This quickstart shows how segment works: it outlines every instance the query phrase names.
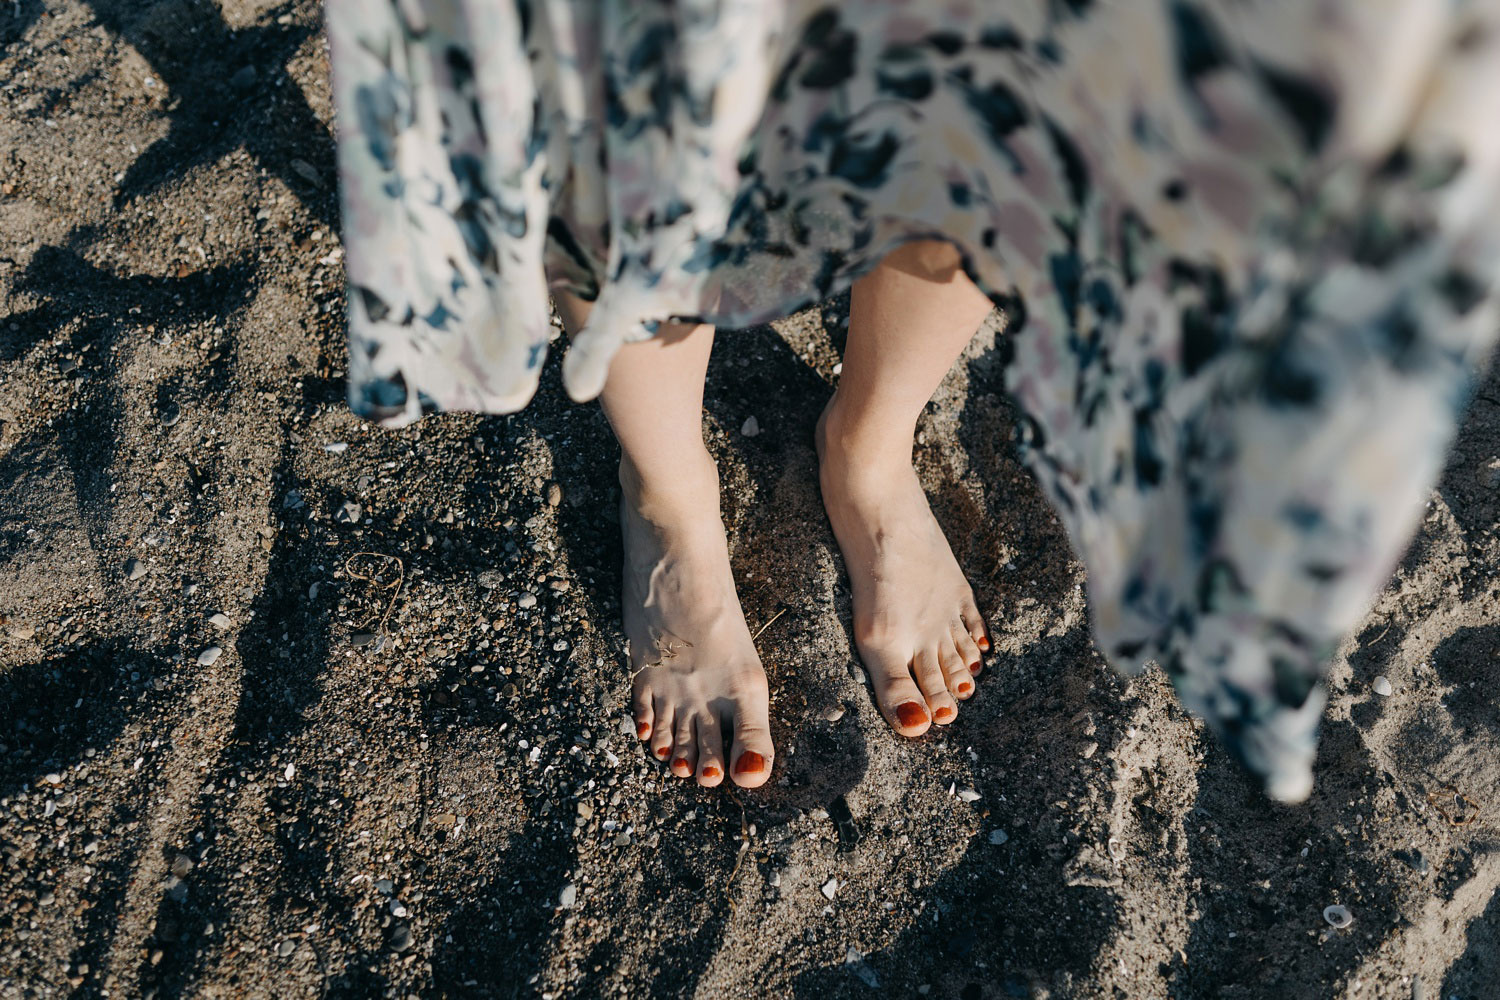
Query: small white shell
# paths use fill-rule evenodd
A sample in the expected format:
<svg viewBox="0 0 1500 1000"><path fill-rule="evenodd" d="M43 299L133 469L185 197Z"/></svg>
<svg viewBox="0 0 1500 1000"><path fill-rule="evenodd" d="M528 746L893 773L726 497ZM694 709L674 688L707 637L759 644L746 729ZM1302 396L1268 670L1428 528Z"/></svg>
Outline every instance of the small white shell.
<svg viewBox="0 0 1500 1000"><path fill-rule="evenodd" d="M1326 922L1336 929L1343 929L1349 927L1355 921L1348 908L1336 904L1325 907L1322 914Z"/></svg>

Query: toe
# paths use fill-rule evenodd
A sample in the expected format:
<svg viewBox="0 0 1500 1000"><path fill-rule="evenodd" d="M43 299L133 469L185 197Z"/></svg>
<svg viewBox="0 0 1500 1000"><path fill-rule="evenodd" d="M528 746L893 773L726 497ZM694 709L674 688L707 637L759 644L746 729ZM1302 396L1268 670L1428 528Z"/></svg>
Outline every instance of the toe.
<svg viewBox="0 0 1500 1000"><path fill-rule="evenodd" d="M765 783L770 776L774 755L768 720L768 691L763 673L757 671L740 684L733 705L733 743L730 754L731 778L738 785L745 788L755 788Z"/></svg>
<svg viewBox="0 0 1500 1000"><path fill-rule="evenodd" d="M970 603L965 606L962 615L963 622L968 633L981 653L988 653L992 647L988 629L976 606Z"/></svg>
<svg viewBox="0 0 1500 1000"><path fill-rule="evenodd" d="M956 714L956 708L949 694L948 680L936 648L929 647L918 652L912 663L912 671L935 720L939 715L939 708L944 707ZM945 712L948 721L952 721L952 715Z"/></svg>
<svg viewBox="0 0 1500 1000"><path fill-rule="evenodd" d="M674 721L674 708L671 703L658 696L653 699L654 722L650 739L651 753L658 759L665 760L669 758L675 733L673 725Z"/></svg>
<svg viewBox="0 0 1500 1000"><path fill-rule="evenodd" d="M713 787L722 783L726 771L723 754L723 730L718 718L710 711L700 716L697 721L697 766L696 770L698 783L705 787Z"/></svg>
<svg viewBox="0 0 1500 1000"><path fill-rule="evenodd" d="M641 675L637 675L635 683L632 705L637 735L640 740L647 740L651 735L654 716L652 704L652 693L648 684L644 682Z"/></svg>
<svg viewBox="0 0 1500 1000"><path fill-rule="evenodd" d="M961 700L966 699L973 694L975 687L972 675L951 639L945 639L940 643L938 655L947 688L954 696Z"/></svg>
<svg viewBox="0 0 1500 1000"><path fill-rule="evenodd" d="M682 778L690 777L695 773L697 762L697 735L695 731L694 716L688 712L683 712L678 715L675 736L670 756L670 768L673 774Z"/></svg>
<svg viewBox="0 0 1500 1000"><path fill-rule="evenodd" d="M982 657L980 649L968 629L965 623L958 621L952 629L952 638L959 657L965 665L966 671L973 676L978 676L982 668Z"/></svg>
<svg viewBox="0 0 1500 1000"><path fill-rule="evenodd" d="M930 727L931 719L926 697L913 680L909 663L905 658L875 653L865 653L864 660L870 671L876 699L889 724L898 734L908 737L918 737Z"/></svg>

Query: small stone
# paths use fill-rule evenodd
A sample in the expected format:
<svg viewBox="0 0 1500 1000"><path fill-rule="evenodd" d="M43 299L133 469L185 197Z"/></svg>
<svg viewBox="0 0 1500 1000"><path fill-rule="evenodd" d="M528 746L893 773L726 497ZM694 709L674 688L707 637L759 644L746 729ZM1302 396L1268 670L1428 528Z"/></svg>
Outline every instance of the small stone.
<svg viewBox="0 0 1500 1000"><path fill-rule="evenodd" d="M128 579L132 581L138 580L147 574L147 568L137 558L132 558L127 560L124 566L124 571Z"/></svg>
<svg viewBox="0 0 1500 1000"><path fill-rule="evenodd" d="M615 837L613 842L615 847L622 848L630 846L631 842L631 837L629 833L621 832Z"/></svg>
<svg viewBox="0 0 1500 1000"><path fill-rule="evenodd" d="M574 906L576 902L578 893L578 889L576 883L570 883L561 890L559 897L559 903L562 908L570 908Z"/></svg>
<svg viewBox="0 0 1500 1000"><path fill-rule="evenodd" d="M864 955L851 945L846 951L845 966L853 975L872 989L877 989L881 986L878 975L865 959Z"/></svg>
<svg viewBox="0 0 1500 1000"><path fill-rule="evenodd" d="M1009 838L1006 831L1002 829L995 829L989 835L989 844L997 846L1007 843Z"/></svg>
<svg viewBox="0 0 1500 1000"><path fill-rule="evenodd" d="M222 613L217 613L209 618L209 622L217 628L221 630L226 630L230 629L232 624L228 616Z"/></svg>
<svg viewBox="0 0 1500 1000"><path fill-rule="evenodd" d="M827 900L833 900L840 886L840 884L836 878L831 878L821 886L820 890Z"/></svg>
<svg viewBox="0 0 1500 1000"><path fill-rule="evenodd" d="M398 923L393 927L390 937L390 946L392 950L399 953L408 950L412 944L412 935L410 927L403 923Z"/></svg>
<svg viewBox="0 0 1500 1000"><path fill-rule="evenodd" d="M277 951L280 957L289 957L296 951L296 941L289 939L285 939L279 945Z"/></svg>
<svg viewBox="0 0 1500 1000"><path fill-rule="evenodd" d="M392 915L398 918L403 918L409 915L408 909L399 899L392 899L389 906L390 911Z"/></svg>
<svg viewBox="0 0 1500 1000"><path fill-rule="evenodd" d="M760 426L756 417L751 415L742 423L741 432L744 437L751 438L758 436L761 432Z"/></svg>
<svg viewBox="0 0 1500 1000"><path fill-rule="evenodd" d="M42 777L42 783L54 786L59 786L63 783L63 779L60 773L54 772L49 772Z"/></svg>
<svg viewBox="0 0 1500 1000"><path fill-rule="evenodd" d="M493 569L480 572L477 577L477 583L482 589L489 590L493 590L498 588L504 584L505 580L503 573Z"/></svg>
<svg viewBox="0 0 1500 1000"><path fill-rule="evenodd" d="M359 647L368 646L376 637L374 632L361 631L353 633L350 637L350 642L352 646Z"/></svg>
<svg viewBox="0 0 1500 1000"><path fill-rule="evenodd" d="M580 800L577 805L577 810L578 814L582 819L587 820L592 818L594 814L594 807L589 802Z"/></svg>
<svg viewBox="0 0 1500 1000"><path fill-rule="evenodd" d="M197 657L198 665L209 666L215 663L220 657L223 651L221 647L217 646L209 646L200 652Z"/></svg>
<svg viewBox="0 0 1500 1000"><path fill-rule="evenodd" d="M555 482L548 485L546 491L546 501L548 505L555 508L561 504L563 497L561 486Z"/></svg>
<svg viewBox="0 0 1500 1000"><path fill-rule="evenodd" d="M292 780L296 772L295 764L289 762L286 766L283 772L283 778L288 781Z"/></svg>
<svg viewBox="0 0 1500 1000"><path fill-rule="evenodd" d="M1372 689L1376 695L1383 697L1390 697L1393 693L1393 688L1391 683L1387 677L1383 675L1377 675L1374 679L1372 685Z"/></svg>
<svg viewBox="0 0 1500 1000"><path fill-rule="evenodd" d="M28 625L23 625L20 624L11 626L10 631L12 638L19 640L28 640L34 637L35 633L35 627Z"/></svg>
<svg viewBox="0 0 1500 1000"><path fill-rule="evenodd" d="M967 803L972 803L980 799L980 793L972 789L965 788L957 791L958 798Z"/></svg>
<svg viewBox="0 0 1500 1000"><path fill-rule="evenodd" d="M1098 742L1090 741L1081 749L1080 754L1084 759L1090 759L1097 751L1099 746Z"/></svg>
<svg viewBox="0 0 1500 1000"><path fill-rule="evenodd" d="M173 875L179 878L185 878L191 871L194 866L193 861L187 856L179 853L174 859L171 865L170 870Z"/></svg>
<svg viewBox="0 0 1500 1000"><path fill-rule="evenodd" d="M382 878L377 880L374 884L377 891L385 895L391 895L394 891L394 885L392 880L388 878Z"/></svg>
<svg viewBox="0 0 1500 1000"><path fill-rule="evenodd" d="M164 427L171 427L177 424L180 420L181 412L179 405L175 402L171 402L166 405L161 412L161 421Z"/></svg>
<svg viewBox="0 0 1500 1000"><path fill-rule="evenodd" d="M40 894L38 901L41 906L49 906L56 902L56 898L54 892L50 890L46 890Z"/></svg>
<svg viewBox="0 0 1500 1000"><path fill-rule="evenodd" d="M535 595L529 592L523 592L517 599L517 604L519 608L528 609L534 607L537 603L537 599Z"/></svg>
<svg viewBox="0 0 1500 1000"><path fill-rule="evenodd" d="M347 524L357 524L363 515L362 506L354 501L345 501L335 514L335 519L338 523Z"/></svg>
<svg viewBox="0 0 1500 1000"><path fill-rule="evenodd" d="M257 68L253 65L245 65L238 69L230 78L229 83L232 88L242 91L247 90L255 83L257 76Z"/></svg>
<svg viewBox="0 0 1500 1000"><path fill-rule="evenodd" d="M838 705L824 712L823 717L827 722L834 723L839 721L845 715L845 710L842 705Z"/></svg>
<svg viewBox="0 0 1500 1000"><path fill-rule="evenodd" d="M1335 904L1327 907L1323 910L1323 916L1326 922L1336 929L1343 929L1349 927L1355 921L1347 907Z"/></svg>

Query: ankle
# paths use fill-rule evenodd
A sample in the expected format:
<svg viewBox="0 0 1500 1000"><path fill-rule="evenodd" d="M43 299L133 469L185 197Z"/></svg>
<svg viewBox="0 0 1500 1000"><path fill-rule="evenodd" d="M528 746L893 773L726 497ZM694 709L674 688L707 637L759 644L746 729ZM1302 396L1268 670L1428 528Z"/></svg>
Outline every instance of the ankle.
<svg viewBox="0 0 1500 1000"><path fill-rule="evenodd" d="M622 456L619 466L619 480L625 500L643 517L656 523L669 523L710 515L717 519L719 512L719 480L717 466L705 447L699 445L696 449L688 448L669 462L646 467L639 466L627 456Z"/></svg>
<svg viewBox="0 0 1500 1000"><path fill-rule="evenodd" d="M847 404L836 391L820 418L817 430L817 445L821 464L836 463L854 468L867 468L873 471L912 465L915 423L887 414L861 410Z"/></svg>

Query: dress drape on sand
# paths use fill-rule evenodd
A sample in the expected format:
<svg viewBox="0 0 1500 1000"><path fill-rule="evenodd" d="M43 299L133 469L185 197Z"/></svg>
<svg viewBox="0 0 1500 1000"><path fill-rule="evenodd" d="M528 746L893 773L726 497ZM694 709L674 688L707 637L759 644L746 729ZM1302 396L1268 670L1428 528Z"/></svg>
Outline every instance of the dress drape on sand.
<svg viewBox="0 0 1500 1000"><path fill-rule="evenodd" d="M1408 539L1500 319L1494 294L1500 251L1500 21L1495 3L1422 0L1297 0L1215 3L1069 0L816 3L731 0L328 0L349 282L350 398L355 411L392 426L435 410L515 411L531 398L550 335L549 284L598 301L563 362L565 385L580 400L599 392L614 349L676 316L736 327L771 320L839 292L905 239L941 237L958 245L970 274L1013 318L1002 345L1026 454L1086 565L1098 646L1122 670L1160 662L1189 708L1202 715L1278 799L1307 794L1328 659L1384 582Z"/></svg>

